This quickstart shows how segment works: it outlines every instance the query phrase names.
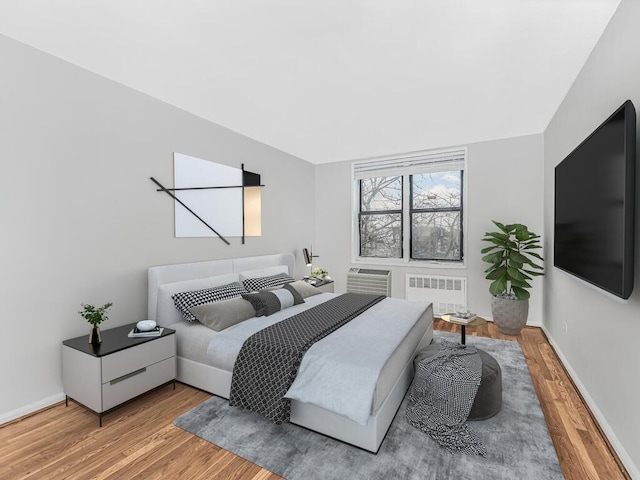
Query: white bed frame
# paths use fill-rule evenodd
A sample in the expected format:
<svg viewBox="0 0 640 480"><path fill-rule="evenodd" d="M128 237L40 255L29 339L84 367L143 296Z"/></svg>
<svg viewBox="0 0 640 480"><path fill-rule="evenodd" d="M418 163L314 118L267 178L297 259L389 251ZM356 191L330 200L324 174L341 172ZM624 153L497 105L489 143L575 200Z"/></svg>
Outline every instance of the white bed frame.
<svg viewBox="0 0 640 480"><path fill-rule="evenodd" d="M413 378L413 355L407 362L390 393L374 415L370 416L366 426L316 406L295 400L291 401L291 422L372 452L377 452ZM276 266L286 265L291 275L295 272L295 260L293 254L280 254L153 267L148 270L148 319L157 319L158 291L160 285ZM184 383L225 398L229 398L232 374L233 373L177 356L177 380ZM416 352L430 343L433 335L432 324L432 312L429 308L429 327L416 348Z"/></svg>

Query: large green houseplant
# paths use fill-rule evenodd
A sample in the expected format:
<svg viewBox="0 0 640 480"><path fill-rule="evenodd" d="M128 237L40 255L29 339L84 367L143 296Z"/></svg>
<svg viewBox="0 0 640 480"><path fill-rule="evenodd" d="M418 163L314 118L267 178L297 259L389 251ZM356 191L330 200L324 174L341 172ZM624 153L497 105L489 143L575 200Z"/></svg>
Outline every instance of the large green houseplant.
<svg viewBox="0 0 640 480"><path fill-rule="evenodd" d="M527 319L531 284L532 277L543 275L543 267L537 262L543 262L544 258L535 251L542 248L540 244L540 236L531 231L524 224L503 224L499 222L492 221L498 227L498 231L486 232L482 241L492 244L480 251L483 255L482 260L491 264L485 271L487 279L492 280L489 290L492 295L492 313L494 322L502 333L513 335L517 335L526 323Z"/></svg>

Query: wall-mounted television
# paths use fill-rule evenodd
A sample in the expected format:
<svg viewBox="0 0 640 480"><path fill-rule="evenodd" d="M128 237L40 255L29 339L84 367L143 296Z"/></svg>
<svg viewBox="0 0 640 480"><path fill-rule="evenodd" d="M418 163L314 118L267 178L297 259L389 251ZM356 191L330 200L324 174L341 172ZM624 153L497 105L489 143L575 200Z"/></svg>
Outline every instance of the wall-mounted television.
<svg viewBox="0 0 640 480"><path fill-rule="evenodd" d="M622 299L628 299L633 289L634 277L635 180L636 113L632 102L628 100L555 167L554 266Z"/></svg>

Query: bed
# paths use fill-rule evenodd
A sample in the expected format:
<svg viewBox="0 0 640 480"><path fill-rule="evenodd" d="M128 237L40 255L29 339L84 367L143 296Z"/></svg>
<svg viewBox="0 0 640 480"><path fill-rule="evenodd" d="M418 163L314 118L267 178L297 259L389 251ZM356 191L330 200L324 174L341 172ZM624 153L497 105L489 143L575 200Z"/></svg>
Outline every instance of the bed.
<svg viewBox="0 0 640 480"><path fill-rule="evenodd" d="M307 378L313 378L316 362L325 358L335 359L350 348L338 342L351 342L360 337L367 338L371 330L372 339L376 329L393 327L400 342L372 349L367 345L368 350L388 350L370 395L368 390L354 389L353 394L366 395L370 405L363 421L361 412L352 414L338 401L339 409L305 397L304 393L291 399L291 422L372 452L377 452L413 378L413 360L417 351L431 342L433 331L433 316L431 304L387 298L381 301L337 331L316 343L305 355L292 391L305 372ZM151 267L148 271L148 318L176 330L177 352L177 380L224 398L229 398L232 380L233 362L243 338L264 324L266 318L272 323L334 298L336 294L322 293L306 299L304 305L297 305L268 317L253 318L219 332L210 329L198 322L187 322L175 307L171 297L174 293L191 291L253 277L263 277L274 272L283 272L293 276L295 271L295 259L292 253L278 254ZM340 365L345 375L325 375L325 381L349 376L350 365ZM339 390L345 386L335 385L336 391L331 390L331 398L339 398ZM374 317L378 319L378 327L367 326ZM358 378L361 374L353 366L352 378ZM398 314L406 309L406 314Z"/></svg>

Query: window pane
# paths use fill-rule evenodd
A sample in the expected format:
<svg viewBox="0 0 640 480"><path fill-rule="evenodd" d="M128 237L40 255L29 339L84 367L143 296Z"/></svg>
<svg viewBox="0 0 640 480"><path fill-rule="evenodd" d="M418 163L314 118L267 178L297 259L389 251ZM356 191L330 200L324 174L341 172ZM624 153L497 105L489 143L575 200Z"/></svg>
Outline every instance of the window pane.
<svg viewBox="0 0 640 480"><path fill-rule="evenodd" d="M380 177L361 180L361 211L402 210L402 177Z"/></svg>
<svg viewBox="0 0 640 480"><path fill-rule="evenodd" d="M426 209L456 207L460 207L461 203L461 171L448 171L446 172L437 172L422 174L412 175L412 187L413 191L412 206L415 209Z"/></svg>
<svg viewBox="0 0 640 480"><path fill-rule="evenodd" d="M379 214L377 215L362 215L360 222L360 256L367 257L402 258L402 227L401 214Z"/></svg>
<svg viewBox="0 0 640 480"><path fill-rule="evenodd" d="M451 212L414 213L411 220L412 246L411 258L416 259L426 259L461 260L460 241L460 212Z"/></svg>

